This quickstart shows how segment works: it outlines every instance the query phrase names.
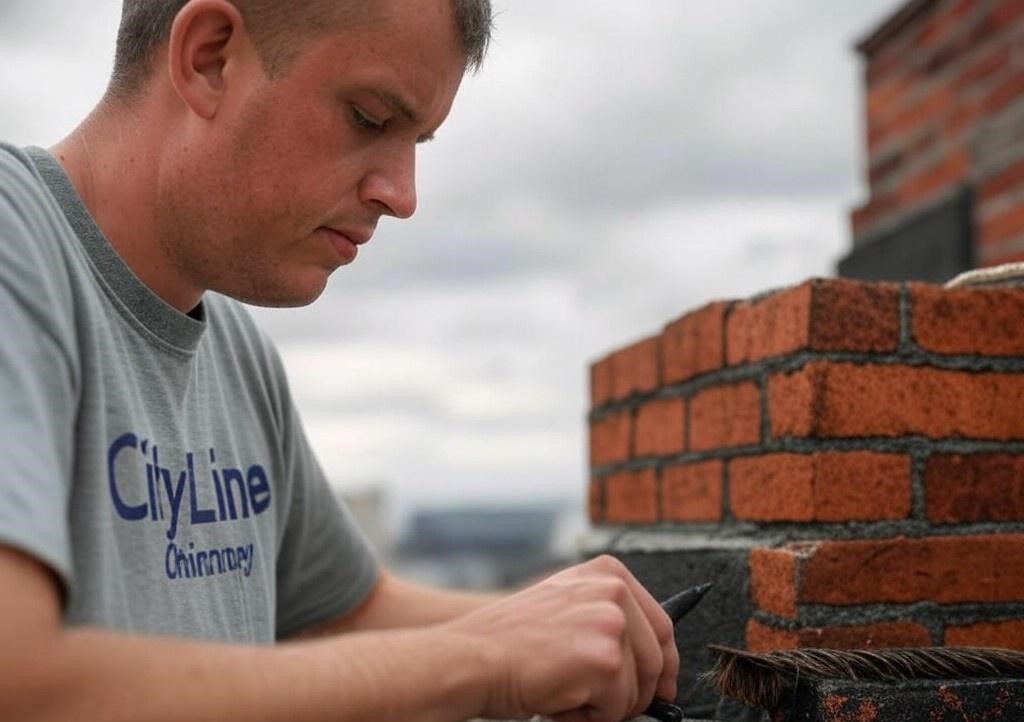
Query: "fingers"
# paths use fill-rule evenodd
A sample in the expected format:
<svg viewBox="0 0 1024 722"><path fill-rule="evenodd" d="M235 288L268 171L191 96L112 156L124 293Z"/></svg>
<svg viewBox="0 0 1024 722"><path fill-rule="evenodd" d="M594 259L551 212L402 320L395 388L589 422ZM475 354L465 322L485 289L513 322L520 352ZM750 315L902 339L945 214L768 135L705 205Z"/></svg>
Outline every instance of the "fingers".
<svg viewBox="0 0 1024 722"><path fill-rule="evenodd" d="M678 652L675 646L673 626L668 616L653 597L646 591L620 561L610 557L603 557L593 561L605 573L620 579L626 585L620 604L626 616L627 623L624 635L624 668L623 673L631 679L631 687L622 693L632 696L632 704L626 708L630 717L641 714L656 694L670 700L676 697L676 678L679 666Z"/></svg>
<svg viewBox="0 0 1024 722"><path fill-rule="evenodd" d="M651 686L651 694L648 698L645 691L640 697L645 706L655 694L665 700L674 700L677 692L677 677L679 669L679 657L674 634L674 627L671 620L659 604L636 579L626 570L626 579L638 604L649 622L660 652L657 666Z"/></svg>

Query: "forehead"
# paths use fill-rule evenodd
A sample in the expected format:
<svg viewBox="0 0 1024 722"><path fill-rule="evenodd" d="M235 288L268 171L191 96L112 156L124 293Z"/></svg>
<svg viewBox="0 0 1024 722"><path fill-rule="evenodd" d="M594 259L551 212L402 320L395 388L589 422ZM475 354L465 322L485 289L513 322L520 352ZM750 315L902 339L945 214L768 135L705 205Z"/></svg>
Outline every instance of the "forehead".
<svg viewBox="0 0 1024 722"><path fill-rule="evenodd" d="M288 73L330 84L341 90L353 86L362 86L397 103L403 113L425 122L442 111L446 113L457 90L465 68L465 56L453 13L451 0L373 0L364 4L359 12L347 15L334 29L324 31L311 39Z"/></svg>

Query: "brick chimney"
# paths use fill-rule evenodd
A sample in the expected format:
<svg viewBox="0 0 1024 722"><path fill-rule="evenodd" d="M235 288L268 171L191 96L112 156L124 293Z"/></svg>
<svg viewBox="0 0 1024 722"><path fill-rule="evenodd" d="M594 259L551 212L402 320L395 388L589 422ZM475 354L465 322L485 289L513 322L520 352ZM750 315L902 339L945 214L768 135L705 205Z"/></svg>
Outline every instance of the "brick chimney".
<svg viewBox="0 0 1024 722"><path fill-rule="evenodd" d="M850 214L855 249L839 264L840 275L871 280L919 279L939 283L968 268L1024 259L1024 4L1019 0L911 0L857 46L864 60L867 201Z"/></svg>
<svg viewBox="0 0 1024 722"><path fill-rule="evenodd" d="M716 579L720 585L680 637L687 666L681 691L701 704L691 715L713 717L712 702L692 680L705 663L702 646L713 641L761 650L800 647L856 647L999 644L1024 648L1024 288L945 288L933 285L816 280L749 300L713 303L668 324L660 333L608 355L591 366L590 461L590 517L595 526L609 535L604 548L618 554L659 597L685 585Z"/></svg>

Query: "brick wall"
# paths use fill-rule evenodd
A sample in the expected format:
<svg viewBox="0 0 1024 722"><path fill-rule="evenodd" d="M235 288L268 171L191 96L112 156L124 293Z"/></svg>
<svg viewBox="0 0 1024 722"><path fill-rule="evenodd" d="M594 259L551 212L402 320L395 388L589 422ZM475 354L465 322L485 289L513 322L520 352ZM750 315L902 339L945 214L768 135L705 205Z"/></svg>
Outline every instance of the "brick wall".
<svg viewBox="0 0 1024 722"><path fill-rule="evenodd" d="M864 57L865 97L864 105L867 158L865 173L870 190L868 200L851 214L855 243L866 242L967 185L974 191L975 262L984 265L1024 259L1024 18L1024 4L1019 0L912 0L857 47Z"/></svg>
<svg viewBox="0 0 1024 722"><path fill-rule="evenodd" d="M609 355L591 366L590 461L590 516L595 525L660 534L736 534L754 540L748 557L749 589L724 590L724 597L749 594L754 611L746 623L746 644L755 649L801 646L889 646L943 644L1010 644L1024 649L1024 288L945 289L929 285L817 280L745 301L712 303L667 325L660 333Z"/></svg>

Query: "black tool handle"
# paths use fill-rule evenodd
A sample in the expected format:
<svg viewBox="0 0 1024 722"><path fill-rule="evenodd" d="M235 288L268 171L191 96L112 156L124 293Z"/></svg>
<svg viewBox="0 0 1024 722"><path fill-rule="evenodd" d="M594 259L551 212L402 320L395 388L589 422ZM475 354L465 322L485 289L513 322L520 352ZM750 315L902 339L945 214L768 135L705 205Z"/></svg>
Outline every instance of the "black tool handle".
<svg viewBox="0 0 1024 722"><path fill-rule="evenodd" d="M675 625L698 604L712 587L714 583L707 583L684 590L662 602L661 605L672 620ZM679 706L665 700L655 697L645 711L646 715L657 719L663 722L682 722L683 712Z"/></svg>
<svg viewBox="0 0 1024 722"><path fill-rule="evenodd" d="M644 714L664 722L682 722L683 716L683 712L680 707L672 703L659 698L655 697L647 708Z"/></svg>

